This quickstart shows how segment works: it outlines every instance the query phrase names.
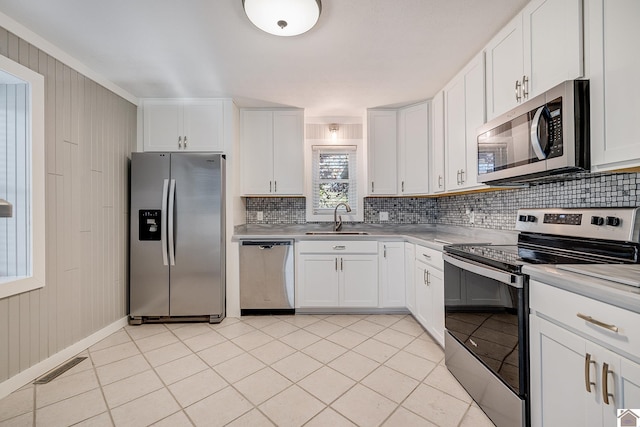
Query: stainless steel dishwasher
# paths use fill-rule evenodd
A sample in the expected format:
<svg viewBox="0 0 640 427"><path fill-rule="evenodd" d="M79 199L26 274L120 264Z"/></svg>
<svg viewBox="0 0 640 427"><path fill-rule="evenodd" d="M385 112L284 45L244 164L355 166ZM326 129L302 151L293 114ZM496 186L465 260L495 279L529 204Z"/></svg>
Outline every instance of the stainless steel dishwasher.
<svg viewBox="0 0 640 427"><path fill-rule="evenodd" d="M256 314L294 314L294 267L293 241L242 241L240 248L240 301L241 315Z"/></svg>

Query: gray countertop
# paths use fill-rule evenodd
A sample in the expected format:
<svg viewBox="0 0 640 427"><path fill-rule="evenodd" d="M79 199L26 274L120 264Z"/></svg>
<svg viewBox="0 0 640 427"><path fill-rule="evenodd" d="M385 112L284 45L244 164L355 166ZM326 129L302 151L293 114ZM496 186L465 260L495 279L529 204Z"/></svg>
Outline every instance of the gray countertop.
<svg viewBox="0 0 640 427"><path fill-rule="evenodd" d="M588 297L625 309L638 313L640 313L640 288L590 276L560 269L552 265L525 265L522 271L533 279L555 287ZM638 265L616 265L620 270L631 269L638 269ZM589 270L597 270L598 266L589 264Z"/></svg>
<svg viewBox="0 0 640 427"><path fill-rule="evenodd" d="M507 230L495 230L454 226L429 224L407 225L365 224L345 224L342 231L367 232L367 235L306 235L307 232L331 230L331 224L306 224L302 225L244 225L235 227L233 241L250 240L291 239L296 241L305 240L362 240L393 241L399 239L441 250L444 245L451 244L488 242L506 244L516 244L518 232Z"/></svg>

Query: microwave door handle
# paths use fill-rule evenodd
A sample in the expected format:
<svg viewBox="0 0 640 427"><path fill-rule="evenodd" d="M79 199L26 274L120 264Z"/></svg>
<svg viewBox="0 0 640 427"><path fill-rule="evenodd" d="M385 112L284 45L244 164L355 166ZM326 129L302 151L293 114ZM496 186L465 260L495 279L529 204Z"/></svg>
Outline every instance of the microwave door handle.
<svg viewBox="0 0 640 427"><path fill-rule="evenodd" d="M538 130L541 117L546 107L542 105L536 112L532 121L530 132L530 139L532 147L538 159L543 160L547 157L541 144L540 137Z"/></svg>

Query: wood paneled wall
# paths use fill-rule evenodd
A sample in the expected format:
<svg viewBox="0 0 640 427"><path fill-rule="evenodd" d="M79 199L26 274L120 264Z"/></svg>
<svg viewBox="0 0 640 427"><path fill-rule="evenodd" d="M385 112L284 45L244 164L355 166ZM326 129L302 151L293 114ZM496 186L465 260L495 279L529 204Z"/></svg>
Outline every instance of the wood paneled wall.
<svg viewBox="0 0 640 427"><path fill-rule="evenodd" d="M126 315L128 172L128 157L135 148L137 107L18 37L0 27L0 53L45 76L46 224L46 287L0 300L0 382L73 344Z"/></svg>

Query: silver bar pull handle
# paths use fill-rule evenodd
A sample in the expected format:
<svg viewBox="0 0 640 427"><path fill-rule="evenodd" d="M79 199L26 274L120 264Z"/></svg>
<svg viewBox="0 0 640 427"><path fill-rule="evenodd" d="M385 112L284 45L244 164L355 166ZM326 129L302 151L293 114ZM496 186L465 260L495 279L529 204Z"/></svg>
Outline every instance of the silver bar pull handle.
<svg viewBox="0 0 640 427"><path fill-rule="evenodd" d="M272 181L271 180L269 184L270 186L269 191L271 194L272 190Z"/></svg>
<svg viewBox="0 0 640 427"><path fill-rule="evenodd" d="M371 185L371 193L375 192L374 191L374 183L372 180Z"/></svg>
<svg viewBox="0 0 640 427"><path fill-rule="evenodd" d="M343 266L343 258L340 258L340 270L343 271L344 271Z"/></svg>
<svg viewBox="0 0 640 427"><path fill-rule="evenodd" d="M611 371L609 370L609 366L607 363L603 363L602 372L602 397L605 404L608 405L610 404L609 399L611 397L613 397L613 394L610 394L608 390L608 375Z"/></svg>
<svg viewBox="0 0 640 427"><path fill-rule="evenodd" d="M591 381L590 378L590 366L591 364L595 364L595 362L591 360L591 355L590 353L586 353L585 358L585 363L584 367L585 373L584 372L586 391L591 394L591 386L595 386L596 384L597 383Z"/></svg>
<svg viewBox="0 0 640 427"><path fill-rule="evenodd" d="M516 80L515 85L515 93L516 101L519 102L521 101L521 93L520 95L521 84L519 80Z"/></svg>
<svg viewBox="0 0 640 427"><path fill-rule="evenodd" d="M277 181L274 181L274 193L277 193Z"/></svg>
<svg viewBox="0 0 640 427"><path fill-rule="evenodd" d="M170 265L173 266L175 265L175 253L174 230L174 216L175 194L175 179L171 179L170 184L169 196L168 219L168 225L167 230L168 234L169 257Z"/></svg>
<svg viewBox="0 0 640 427"><path fill-rule="evenodd" d="M595 325L611 331L614 332L618 333L620 329L616 326L612 324L608 324L593 318L590 316L580 313L575 314L580 318L586 321Z"/></svg>
<svg viewBox="0 0 640 427"><path fill-rule="evenodd" d="M404 192L405 190L405 184L403 180L401 183L401 192Z"/></svg>
<svg viewBox="0 0 640 427"><path fill-rule="evenodd" d="M443 184L442 183L442 179L443 179L442 175L439 175L438 178L438 187L441 188L442 188Z"/></svg>
<svg viewBox="0 0 640 427"><path fill-rule="evenodd" d="M387 258L387 248L385 244L383 247L383 257L386 258Z"/></svg>
<svg viewBox="0 0 640 427"><path fill-rule="evenodd" d="M424 257L429 260L432 258L431 255L425 254L423 254Z"/></svg>
<svg viewBox="0 0 640 427"><path fill-rule="evenodd" d="M184 140L184 147L186 150L187 146L187 138L185 135Z"/></svg>
<svg viewBox="0 0 640 427"><path fill-rule="evenodd" d="M181 149L182 147L182 138L183 137L179 136L178 141L178 148Z"/></svg>
<svg viewBox="0 0 640 427"><path fill-rule="evenodd" d="M346 248L346 246L342 245L334 245L332 248L335 250L345 250Z"/></svg>
<svg viewBox="0 0 640 427"><path fill-rule="evenodd" d="M335 271L338 271L338 258L335 258Z"/></svg>
<svg viewBox="0 0 640 427"><path fill-rule="evenodd" d="M164 178L163 186L161 208L161 242L163 263L164 267L168 265L167 242L167 204L168 192L169 180Z"/></svg>
<svg viewBox="0 0 640 427"><path fill-rule="evenodd" d="M523 75L522 82L522 91L523 99L528 99L529 92L528 91L528 86L529 80L527 76L525 75Z"/></svg>
<svg viewBox="0 0 640 427"><path fill-rule="evenodd" d="M427 275L427 279L426 282L427 286L430 286L430 271L428 270L426 270Z"/></svg>
<svg viewBox="0 0 640 427"><path fill-rule="evenodd" d="M423 280L424 284L427 284L427 271L425 268L423 271Z"/></svg>
<svg viewBox="0 0 640 427"><path fill-rule="evenodd" d="M465 170L463 169L461 169L460 174L461 184L464 184L465 180L464 173L465 175Z"/></svg>

